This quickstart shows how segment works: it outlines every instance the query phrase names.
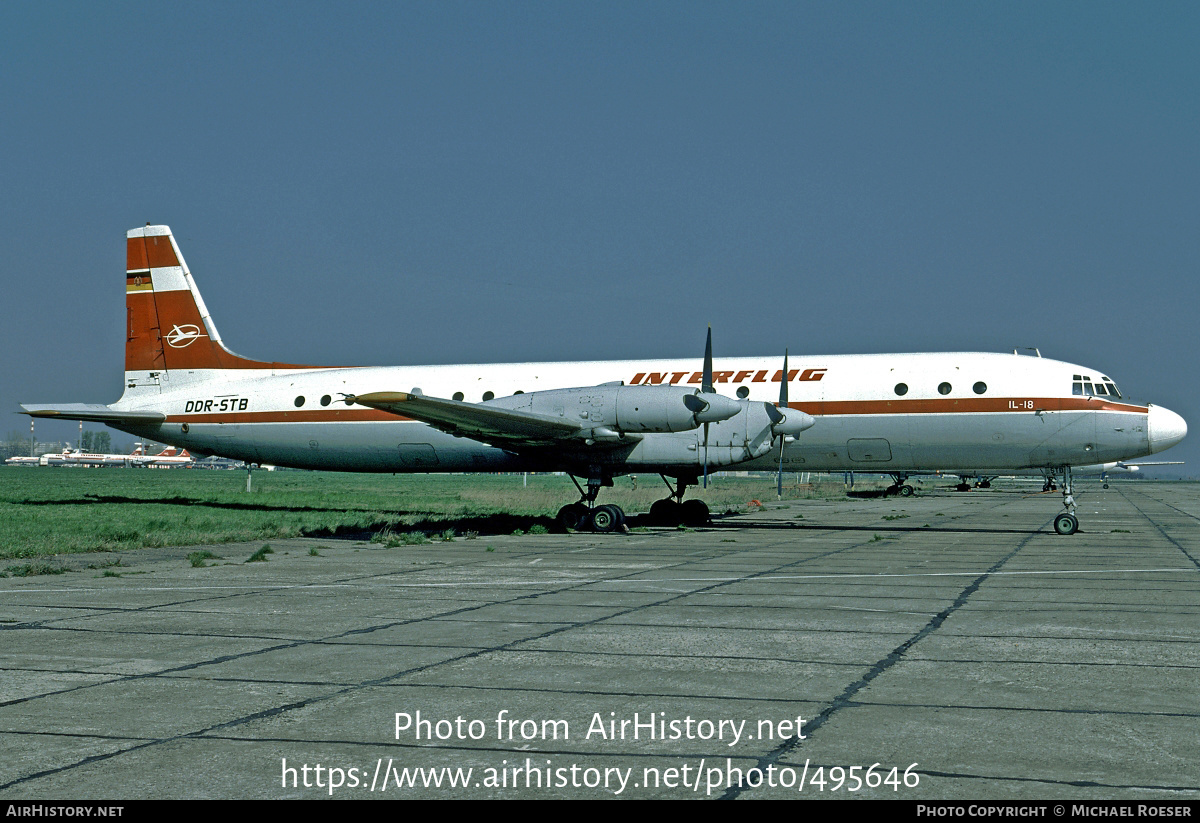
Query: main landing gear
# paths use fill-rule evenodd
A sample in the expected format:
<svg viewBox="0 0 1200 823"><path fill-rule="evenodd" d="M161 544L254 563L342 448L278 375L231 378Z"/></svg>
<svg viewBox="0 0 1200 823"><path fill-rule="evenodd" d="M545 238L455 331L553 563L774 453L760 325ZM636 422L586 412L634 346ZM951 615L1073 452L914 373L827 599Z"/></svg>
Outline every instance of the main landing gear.
<svg viewBox="0 0 1200 823"><path fill-rule="evenodd" d="M1072 480L1070 467L1065 467L1061 470L1063 475L1063 505L1066 510L1054 519L1054 530L1061 535L1069 535L1077 532L1079 525L1072 490Z"/></svg>
<svg viewBox="0 0 1200 823"><path fill-rule="evenodd" d="M698 526L707 524L710 519L710 511L706 503L700 499L682 500L687 486L696 484L697 477L686 478L681 477L676 480L676 487L667 498L656 501L650 508L649 519L654 525L673 526L681 525ZM670 490L671 484L665 475L660 475Z"/></svg>
<svg viewBox="0 0 1200 823"><path fill-rule="evenodd" d="M556 516L557 525L563 530L608 533L623 530L626 522L626 515L620 507L614 504L596 505L595 501L601 487L614 485L611 476L599 472L588 477L586 492L572 474L572 479L581 494L581 501L561 507ZM649 521L656 525L676 526L681 525L698 526L707 524L710 519L710 510L704 501L697 499L683 500L684 493L688 485L696 485L698 477L679 477L669 497L655 502L651 507L648 516ZM664 482L671 488L671 482L663 475Z"/></svg>
<svg viewBox="0 0 1200 823"><path fill-rule="evenodd" d="M623 510L614 504L594 505L601 486L613 486L612 476L602 474L591 474L588 479L586 492L579 484L574 475L570 475L581 495L579 502L563 506L556 515L556 521L561 529L573 531L591 530L601 533L608 533L620 530L624 527L626 518Z"/></svg>
<svg viewBox="0 0 1200 823"><path fill-rule="evenodd" d="M912 496L915 492L914 487L906 483L908 475L904 474L892 474L893 484L885 489L884 496L897 495L907 497Z"/></svg>

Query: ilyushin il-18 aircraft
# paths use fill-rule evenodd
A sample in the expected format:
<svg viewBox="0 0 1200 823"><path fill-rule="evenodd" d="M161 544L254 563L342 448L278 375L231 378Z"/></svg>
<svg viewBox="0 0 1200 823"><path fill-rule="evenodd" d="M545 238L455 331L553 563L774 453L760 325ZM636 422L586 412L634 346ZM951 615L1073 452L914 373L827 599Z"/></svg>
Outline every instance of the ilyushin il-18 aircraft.
<svg viewBox="0 0 1200 823"><path fill-rule="evenodd" d="M562 526L606 532L620 528L625 515L617 506L596 504L598 493L618 476L636 472L660 473L671 493L650 508L653 519L703 523L709 517L706 504L683 493L714 470L863 471L897 475L927 467L969 471L981 465L1003 469L1039 469L1064 476L1064 510L1055 520L1056 530L1067 535L1079 527L1069 486L1071 466L1133 459L1161 451L1184 439L1186 422L1168 408L1126 402L1113 382L1094 369L1044 358L992 353L937 353L812 356L780 364L777 357L731 357L713 369L710 339L703 359L332 368L250 360L225 347L169 227L148 225L127 232L125 385L121 399L111 404L24 405L31 416L91 421L189 450L257 463L311 469L374 472L565 472L580 492L580 501L563 506L557 518Z"/></svg>

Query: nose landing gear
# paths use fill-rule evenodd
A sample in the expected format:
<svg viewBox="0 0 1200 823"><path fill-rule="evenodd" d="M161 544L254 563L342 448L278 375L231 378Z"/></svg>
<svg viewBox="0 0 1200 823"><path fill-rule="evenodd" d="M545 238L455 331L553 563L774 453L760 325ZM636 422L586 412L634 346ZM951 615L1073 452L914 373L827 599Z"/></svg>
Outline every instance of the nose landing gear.
<svg viewBox="0 0 1200 823"><path fill-rule="evenodd" d="M1066 510L1055 518L1053 523L1056 533L1063 535L1069 535L1077 532L1079 524L1076 514L1076 508L1072 490L1073 486L1070 467L1063 467L1062 471L1063 479L1063 505Z"/></svg>

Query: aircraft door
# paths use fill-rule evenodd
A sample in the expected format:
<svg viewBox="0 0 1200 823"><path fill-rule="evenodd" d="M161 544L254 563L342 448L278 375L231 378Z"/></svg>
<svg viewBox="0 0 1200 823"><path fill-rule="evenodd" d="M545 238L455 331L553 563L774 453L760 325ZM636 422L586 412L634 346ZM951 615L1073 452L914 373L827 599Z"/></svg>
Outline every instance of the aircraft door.
<svg viewBox="0 0 1200 823"><path fill-rule="evenodd" d="M885 463L892 460L891 444L887 439L879 438L852 438L847 441L848 456L851 461L865 463Z"/></svg>

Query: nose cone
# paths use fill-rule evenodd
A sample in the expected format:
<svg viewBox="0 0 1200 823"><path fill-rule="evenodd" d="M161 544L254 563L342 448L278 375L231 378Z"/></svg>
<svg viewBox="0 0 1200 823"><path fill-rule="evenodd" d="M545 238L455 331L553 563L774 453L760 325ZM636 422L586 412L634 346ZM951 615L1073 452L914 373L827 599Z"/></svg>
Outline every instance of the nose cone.
<svg viewBox="0 0 1200 823"><path fill-rule="evenodd" d="M1150 452L1155 453L1162 451L1180 442L1187 434L1187 425L1183 418L1178 414L1160 406L1150 405L1148 415L1148 436Z"/></svg>
<svg viewBox="0 0 1200 823"><path fill-rule="evenodd" d="M816 423L815 418L802 411L789 408L779 413L779 418L772 427L775 434L792 435L797 435L811 427Z"/></svg>
<svg viewBox="0 0 1200 823"><path fill-rule="evenodd" d="M701 393L685 396L684 402L688 409L694 412L697 423L712 423L732 418L742 410L742 406L739 402L715 393Z"/></svg>

